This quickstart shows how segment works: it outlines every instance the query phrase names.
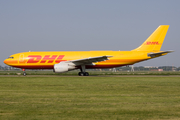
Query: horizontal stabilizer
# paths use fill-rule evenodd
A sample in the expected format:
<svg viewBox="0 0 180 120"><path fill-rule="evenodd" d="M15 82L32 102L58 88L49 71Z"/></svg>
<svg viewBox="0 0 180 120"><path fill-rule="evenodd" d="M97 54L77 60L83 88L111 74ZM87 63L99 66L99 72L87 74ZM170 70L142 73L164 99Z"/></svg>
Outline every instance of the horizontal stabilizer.
<svg viewBox="0 0 180 120"><path fill-rule="evenodd" d="M171 50L168 51L158 52L155 53L153 52L148 53L147 55L150 57L156 57L164 55L168 53L175 52Z"/></svg>

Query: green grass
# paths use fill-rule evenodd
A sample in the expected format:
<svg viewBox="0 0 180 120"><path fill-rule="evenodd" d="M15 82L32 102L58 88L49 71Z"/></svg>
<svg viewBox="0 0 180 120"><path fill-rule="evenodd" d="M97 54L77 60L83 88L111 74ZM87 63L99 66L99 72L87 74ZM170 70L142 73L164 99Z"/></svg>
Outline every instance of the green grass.
<svg viewBox="0 0 180 120"><path fill-rule="evenodd" d="M70 120L77 120L81 119L86 120L110 120L108 119L117 120L133 120L146 119L150 120L159 119L173 119L175 120L180 118L180 77L108 77L95 76L87 77L65 77L61 76L57 77L25 77L22 76L18 77L0 77L0 119L3 120Z"/></svg>

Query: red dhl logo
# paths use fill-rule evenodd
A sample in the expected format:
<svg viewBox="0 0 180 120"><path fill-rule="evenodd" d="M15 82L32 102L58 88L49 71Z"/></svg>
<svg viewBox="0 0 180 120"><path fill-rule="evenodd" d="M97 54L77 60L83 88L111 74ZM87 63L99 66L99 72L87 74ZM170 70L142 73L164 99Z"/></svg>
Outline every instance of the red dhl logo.
<svg viewBox="0 0 180 120"><path fill-rule="evenodd" d="M148 42L144 43L144 45L161 45L161 43L155 42Z"/></svg>
<svg viewBox="0 0 180 120"><path fill-rule="evenodd" d="M55 60L55 63L58 63L62 61L66 61L67 60L62 60L64 56L65 55L51 55L53 56L49 55L45 55L43 58L41 55L29 55L28 58L29 58L27 62L28 63L39 63L37 62L43 63L47 63L45 62L49 63L53 63Z"/></svg>

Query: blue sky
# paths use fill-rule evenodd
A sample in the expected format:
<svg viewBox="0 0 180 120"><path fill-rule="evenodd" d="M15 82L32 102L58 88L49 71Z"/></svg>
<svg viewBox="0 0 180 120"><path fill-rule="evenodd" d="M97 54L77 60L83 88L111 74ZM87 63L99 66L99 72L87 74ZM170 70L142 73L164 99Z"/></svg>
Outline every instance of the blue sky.
<svg viewBox="0 0 180 120"><path fill-rule="evenodd" d="M180 0L153 0L149 1L141 0L99 0L52 0L54 1L46 0L1 0L0 3L0 57L0 66L6 66L2 61L9 56L16 53L30 51L79 51L102 50L131 50L142 44L159 25L170 25L168 32L161 50L173 50L176 51L165 56L136 64L134 66L163 66L167 65L169 66L174 65L180 68L180 6Z"/></svg>

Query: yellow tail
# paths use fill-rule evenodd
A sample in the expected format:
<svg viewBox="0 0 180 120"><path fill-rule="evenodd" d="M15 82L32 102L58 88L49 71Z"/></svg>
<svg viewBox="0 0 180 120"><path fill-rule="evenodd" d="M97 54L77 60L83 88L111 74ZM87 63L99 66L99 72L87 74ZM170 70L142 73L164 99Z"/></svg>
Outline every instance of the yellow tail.
<svg viewBox="0 0 180 120"><path fill-rule="evenodd" d="M160 51L162 45L167 32L169 27L169 25L160 25L146 40L142 45L137 48L131 51Z"/></svg>

